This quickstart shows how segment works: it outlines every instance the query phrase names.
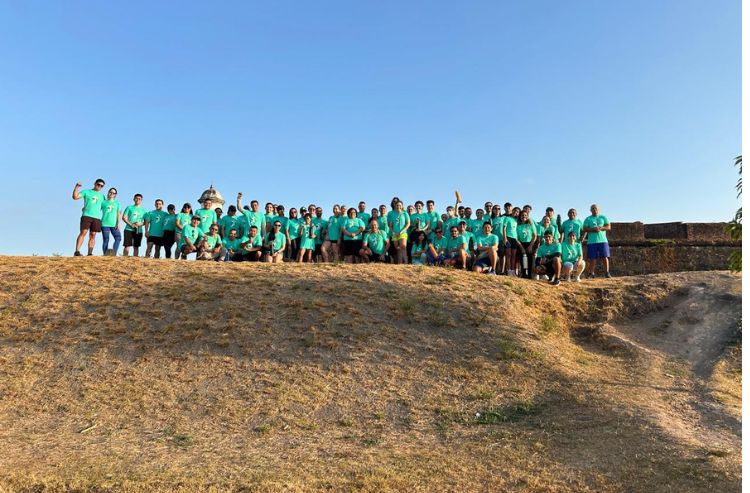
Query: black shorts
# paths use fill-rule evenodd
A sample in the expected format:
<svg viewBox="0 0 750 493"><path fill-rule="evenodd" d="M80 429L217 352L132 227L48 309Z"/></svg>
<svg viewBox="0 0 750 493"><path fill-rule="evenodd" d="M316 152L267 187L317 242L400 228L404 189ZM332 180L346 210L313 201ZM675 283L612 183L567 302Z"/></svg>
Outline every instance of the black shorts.
<svg viewBox="0 0 750 493"><path fill-rule="evenodd" d="M490 261L489 257L482 257L484 258L480 258L475 261L474 267L491 267Z"/></svg>
<svg viewBox="0 0 750 493"><path fill-rule="evenodd" d="M320 244L316 243L315 246L313 257L322 255L322 244Z"/></svg>
<svg viewBox="0 0 750 493"><path fill-rule="evenodd" d="M342 247L343 250L342 255L345 256L354 256L359 255L359 251L362 246L362 240L342 240Z"/></svg>
<svg viewBox="0 0 750 493"><path fill-rule="evenodd" d="M102 226L101 219L99 219L87 216L82 216L80 220L80 231L84 231L87 230L93 233L98 233L102 231Z"/></svg>
<svg viewBox="0 0 750 493"><path fill-rule="evenodd" d="M372 262L379 262L384 261L380 259L382 255L374 254L374 253L368 256L371 263Z"/></svg>
<svg viewBox="0 0 750 493"><path fill-rule="evenodd" d="M163 242L162 246L164 246L168 248L172 246L174 244L175 240L175 231L173 230L171 231L164 231Z"/></svg>
<svg viewBox="0 0 750 493"><path fill-rule="evenodd" d="M134 231L129 230L125 230L124 233L123 247L140 247L142 241L143 233L137 233Z"/></svg>
<svg viewBox="0 0 750 493"><path fill-rule="evenodd" d="M149 236L147 239L147 243L151 243L156 246L162 247L165 244L163 236Z"/></svg>

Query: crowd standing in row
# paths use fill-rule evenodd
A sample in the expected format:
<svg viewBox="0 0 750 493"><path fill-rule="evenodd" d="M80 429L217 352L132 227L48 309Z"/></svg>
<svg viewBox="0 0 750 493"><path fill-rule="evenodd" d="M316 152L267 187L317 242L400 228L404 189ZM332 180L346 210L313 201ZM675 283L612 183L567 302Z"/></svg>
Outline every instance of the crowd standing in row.
<svg viewBox="0 0 750 493"><path fill-rule="evenodd" d="M122 209L115 187L103 194L104 180L97 179L93 189L85 190L77 182L71 197L84 200L75 254L79 257L84 240L88 234L88 255L93 255L96 234L102 232L104 255L116 255L122 242L122 256L138 256L145 235L147 256L172 258L173 246L176 259L186 259L194 253L197 260L287 262L321 262L345 261L351 263L384 262L388 263L449 266L479 272L546 279L555 286L562 280L580 280L584 273L594 277L597 262L601 261L605 277L609 277L609 247L606 234L612 227L595 203L590 207L591 215L581 222L575 209L569 209L565 222L549 206L538 223L531 218L532 206L514 207L510 202L502 205L487 202L472 215L472 208L460 206L461 198L457 191L455 205L447 207L445 213L436 212L433 200L406 206L396 196L391 200L389 209L384 205L368 210L365 202L360 202L357 208L334 204L331 217L324 218L322 208L313 204L286 212L283 205L267 203L262 213L257 199L243 207L241 192L237 196L236 205L229 205L226 215L207 198L195 212L187 202L177 211L175 206L156 198L153 210L148 211L142 206L143 196L135 193L132 204ZM120 234L120 224L124 222L124 236ZM582 245L586 244L585 261Z"/></svg>

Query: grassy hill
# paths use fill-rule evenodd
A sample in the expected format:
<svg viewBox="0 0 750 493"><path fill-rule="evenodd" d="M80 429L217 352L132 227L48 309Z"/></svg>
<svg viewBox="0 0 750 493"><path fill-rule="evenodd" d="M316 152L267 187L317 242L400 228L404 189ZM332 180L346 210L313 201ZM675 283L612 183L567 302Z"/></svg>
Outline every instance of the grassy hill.
<svg viewBox="0 0 750 493"><path fill-rule="evenodd" d="M0 491L298 491L319 490L410 491L739 491L741 455L740 282L737 276L719 272L673 274L599 280L553 287L531 281L409 266L282 265L225 264L117 258L0 258L0 451Z"/></svg>

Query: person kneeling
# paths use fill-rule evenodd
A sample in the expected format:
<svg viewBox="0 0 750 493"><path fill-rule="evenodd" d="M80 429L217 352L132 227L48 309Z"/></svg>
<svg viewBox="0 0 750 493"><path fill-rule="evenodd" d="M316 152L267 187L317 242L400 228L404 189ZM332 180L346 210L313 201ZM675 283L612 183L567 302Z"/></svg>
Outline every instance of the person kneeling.
<svg viewBox="0 0 750 493"><path fill-rule="evenodd" d="M223 246L221 238L218 233L219 228L217 223L213 223L209 229L209 233L205 235L199 248L199 252L197 256L197 260L213 260L218 261L223 259L226 254L226 250Z"/></svg>
<svg viewBox="0 0 750 493"><path fill-rule="evenodd" d="M275 221L273 225L273 230L267 233L264 243L263 250L265 254L265 261L271 263L283 263L283 253L286 246L286 236L281 231L281 221Z"/></svg>
<svg viewBox="0 0 750 493"><path fill-rule="evenodd" d="M192 216L190 224L184 226L178 247L178 250L181 254L183 260L186 260L188 255L192 253L197 253L202 242L204 236L199 226L201 219L199 216Z"/></svg>
<svg viewBox="0 0 750 493"><path fill-rule="evenodd" d="M541 276L545 275L549 278L549 283L553 285L560 285L560 276L562 264L561 261L561 245L553 241L553 234L548 230L544 235L544 239L542 244L539 248L536 255L537 259L536 273Z"/></svg>
<svg viewBox="0 0 750 493"><path fill-rule="evenodd" d="M574 282L580 282L580 277L585 269L586 265L582 255L582 246L577 240L576 234L573 230L568 233L567 241L561 245L562 249L562 275L564 280L569 281L572 274Z"/></svg>

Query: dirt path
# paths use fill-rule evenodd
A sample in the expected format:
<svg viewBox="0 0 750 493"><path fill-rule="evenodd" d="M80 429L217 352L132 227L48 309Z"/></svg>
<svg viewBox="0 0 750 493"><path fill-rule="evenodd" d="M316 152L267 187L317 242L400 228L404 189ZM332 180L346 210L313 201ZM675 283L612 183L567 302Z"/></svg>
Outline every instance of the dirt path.
<svg viewBox="0 0 750 493"><path fill-rule="evenodd" d="M741 288L739 279L729 274L714 276L707 280L694 278L693 274L682 274L684 283L662 308L645 316L609 327L613 334L629 342L636 355L637 366L643 369L642 377L648 384L640 398L644 410L652 414L665 431L679 441L701 447L710 455L725 456L741 450L741 419L738 413L717 397L717 390L711 383L715 366L725 354L728 346L739 338L741 323Z"/></svg>

